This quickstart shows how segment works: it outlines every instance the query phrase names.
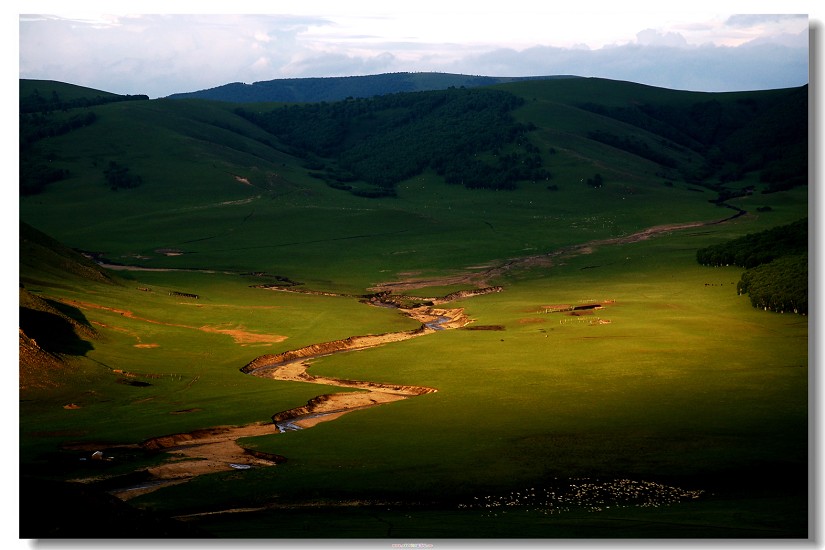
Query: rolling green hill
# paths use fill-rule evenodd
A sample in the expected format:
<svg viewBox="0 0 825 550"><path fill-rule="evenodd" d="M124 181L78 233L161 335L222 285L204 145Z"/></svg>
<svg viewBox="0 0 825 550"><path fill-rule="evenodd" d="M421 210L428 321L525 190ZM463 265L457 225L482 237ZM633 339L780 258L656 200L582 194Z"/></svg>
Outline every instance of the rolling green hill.
<svg viewBox="0 0 825 550"><path fill-rule="evenodd" d="M52 81L21 79L19 85L20 113L27 113L44 112L97 105L113 102L149 99L144 95L120 95L62 82Z"/></svg>
<svg viewBox="0 0 825 550"><path fill-rule="evenodd" d="M36 195L21 201L21 218L71 246L105 254L111 261L140 265L265 270L295 279L343 285L341 274L350 272L355 287L363 289L380 280L382 270L408 271L428 263L435 269L475 264L570 243L569 227L574 223L590 237L618 235L662 223L727 217L715 204L734 197L762 197L764 192L795 185L807 154L805 88L755 93L697 94L594 79L565 79L516 83L485 89L400 94L393 106L386 98L291 108L261 104L245 106L199 100L125 101L49 113L47 126L86 117L90 122L39 140L21 150L21 190ZM733 121L721 129L688 116L698 106L715 103L721 106L750 106L729 111ZM775 144L740 146L734 135L767 134L769 121L781 120L783 155ZM466 172L467 186L513 189L509 191L465 191L443 181L457 181ZM794 169L778 184L771 175L795 159ZM366 260L355 271L348 251L357 246ZM306 126L331 128L316 135L334 146L314 142ZM298 256L326 258L324 265L308 268ZM580 207L586 204L593 222L582 228ZM490 124L473 129L474 112L489 118ZM40 124L23 120L21 135ZM674 142L674 128L692 138ZM388 245L409 252L388 256ZM631 121L626 111L640 115L644 123ZM182 250L181 256L156 252L167 249ZM251 250L267 253L248 262Z"/></svg>
<svg viewBox="0 0 825 550"><path fill-rule="evenodd" d="M168 533L203 532L225 538L720 538L806 538L808 531L808 317L755 309L736 289L744 267L699 265L697 253L807 217L807 88L718 94L684 92L600 79L570 78L526 81L300 105L118 96L60 83L21 80L20 149L20 473L32 487L79 479L94 503L110 491L154 522L174 517L196 531L161 526ZM301 429L277 433L272 417L334 402L333 393L363 404L371 388L428 389ZM247 374L246 365L311 354L310 369L279 378ZM229 459L178 454L188 441L235 432ZM79 507L60 517L85 539L100 536ZM396 305L414 304L455 324L431 329ZM41 529L27 518L29 536L48 537L62 526ZM141 487L161 479L159 471L186 483ZM105 536L140 537L118 523ZM39 505L30 493L20 511L30 515ZM213 467L224 468L188 478L187 470ZM382 342L377 348L356 348L364 339Z"/></svg>

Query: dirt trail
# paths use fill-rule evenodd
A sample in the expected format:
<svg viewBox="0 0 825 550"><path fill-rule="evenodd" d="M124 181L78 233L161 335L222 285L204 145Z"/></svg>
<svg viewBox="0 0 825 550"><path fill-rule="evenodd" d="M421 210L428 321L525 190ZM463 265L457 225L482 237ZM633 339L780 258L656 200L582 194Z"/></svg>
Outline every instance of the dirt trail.
<svg viewBox="0 0 825 550"><path fill-rule="evenodd" d="M442 286L462 284L481 286L486 286L492 280L515 268L522 268L544 266L552 266L555 260L592 253L597 247L611 245L629 244L646 240L657 235L691 228L715 225L731 220L743 215L745 211L739 210L735 215L719 220L657 225L625 236L594 240L584 243L563 247L547 253L511 259L497 265L488 266L481 271L426 278L409 278L398 281L380 283L368 289L375 292L397 292L433 286Z"/></svg>

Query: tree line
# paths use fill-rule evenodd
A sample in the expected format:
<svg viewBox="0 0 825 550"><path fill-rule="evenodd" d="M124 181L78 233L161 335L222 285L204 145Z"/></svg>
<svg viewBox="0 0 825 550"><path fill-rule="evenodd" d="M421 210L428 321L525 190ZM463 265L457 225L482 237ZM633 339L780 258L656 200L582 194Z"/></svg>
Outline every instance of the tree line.
<svg viewBox="0 0 825 550"><path fill-rule="evenodd" d="M128 189L136 187L142 184L142 177L138 175L131 173L129 168L114 161L110 161L104 171L104 175L107 185L114 191L121 189Z"/></svg>
<svg viewBox="0 0 825 550"><path fill-rule="evenodd" d="M589 138L647 159L665 167L672 168L677 168L677 162L670 156L658 150L652 148L644 141L634 136L620 136L604 131L592 131L587 134Z"/></svg>
<svg viewBox="0 0 825 550"><path fill-rule="evenodd" d="M748 294L753 307L780 312L791 312L806 315L808 310L808 259L807 255L793 255L780 258L746 271L742 276L737 286L739 294Z"/></svg>
<svg viewBox="0 0 825 550"><path fill-rule="evenodd" d="M352 182L361 181L386 191L377 194L387 194L399 182L431 169L449 182L472 188L513 189L520 181L548 181L552 175L544 168L539 149L529 141L528 133L536 127L515 122L511 112L524 102L513 94L497 90L452 88L440 91L390 94L369 99L354 99L331 103L288 105L265 111L252 111L246 108L237 108L236 113L276 136L290 153L305 159L309 168L334 187L353 190Z"/></svg>
<svg viewBox="0 0 825 550"><path fill-rule="evenodd" d="M21 150L27 148L41 139L63 135L79 128L93 124L97 120L97 116L92 110L67 117L56 117L49 113L20 113L19 137Z"/></svg>
<svg viewBox="0 0 825 550"><path fill-rule="evenodd" d="M19 128L19 191L21 195L34 195L42 192L49 184L66 179L71 176L70 171L55 165L54 154L37 150L36 143L42 140L68 134L78 129L92 125L98 120L98 115L88 107L121 101L148 100L148 96L122 96L118 95L86 97L65 100L54 90L50 96L44 97L36 90L20 99ZM142 183L141 177L131 173L127 167L111 161L104 171L104 179L111 190L134 188Z"/></svg>
<svg viewBox="0 0 825 550"><path fill-rule="evenodd" d="M53 159L46 155L35 153L33 145L42 139L64 135L83 127L93 124L97 119L96 113L89 111L68 116L59 116L52 113L35 112L31 113L19 113L19 191L21 195L33 195L42 192L48 184L65 179L70 175L68 170L53 166Z"/></svg>
<svg viewBox="0 0 825 550"><path fill-rule="evenodd" d="M747 268L737 285L738 294L748 294L753 307L772 311L808 314L808 219L804 218L793 223L752 234L698 250L696 258L700 264L711 266L733 265Z"/></svg>
<svg viewBox="0 0 825 550"><path fill-rule="evenodd" d="M795 222L756 233L746 235L742 237L707 247L698 250L696 256L698 263L709 266L719 266L734 265L749 269L772 261L783 256L807 254L808 242L808 219L804 218Z"/></svg>
<svg viewBox="0 0 825 550"><path fill-rule="evenodd" d="M117 102L147 100L150 98L146 95L108 95L104 96L100 95L80 97L69 99L61 97L56 90L45 96L35 89L32 93L20 98L19 103L19 109L21 113L40 113L58 111L65 111L76 108L86 108L94 106Z"/></svg>
<svg viewBox="0 0 825 550"><path fill-rule="evenodd" d="M677 170L685 181L701 184L713 179L725 182L741 180L746 173L757 172L761 181L768 184L767 193L807 184L808 118L808 86L798 88L757 93L740 92L721 95L714 99L682 102L642 102L627 106L608 106L590 102L578 104L579 108L626 123L664 139L651 145L661 145L660 151L633 136L618 136L596 131L589 137L650 159L668 168ZM686 161L685 151L692 151L702 157L700 163Z"/></svg>

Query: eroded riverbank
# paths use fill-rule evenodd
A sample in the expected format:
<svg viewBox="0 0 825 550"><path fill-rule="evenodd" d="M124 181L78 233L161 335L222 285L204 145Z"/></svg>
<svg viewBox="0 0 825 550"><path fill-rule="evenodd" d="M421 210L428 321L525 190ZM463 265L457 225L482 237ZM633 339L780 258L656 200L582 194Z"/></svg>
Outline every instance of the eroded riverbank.
<svg viewBox="0 0 825 550"><path fill-rule="evenodd" d="M266 354L256 358L240 369L244 373L271 379L341 387L347 390L339 393L325 393L312 398L305 405L274 413L270 421L240 426L223 426L191 432L161 436L143 442L141 446L147 450L169 453L171 457L168 461L145 470L150 478L141 483L109 492L124 500L148 493L169 485L182 483L200 475L230 470L272 466L287 459L281 456L252 452L236 444L240 438L268 435L309 428L325 421L333 420L349 412L438 391L435 388L343 379L310 375L307 370L313 360L333 354L361 350L431 334L439 330L462 327L472 322L464 314L463 309L447 309L418 307L399 311L421 322L421 327L413 330L373 335L353 336L345 339L316 344L278 354Z"/></svg>
<svg viewBox="0 0 825 550"><path fill-rule="evenodd" d="M464 327L472 322L459 307L453 309L434 307L455 300L501 291L501 287L482 287L482 283L513 268L549 264L555 259L589 253L598 246L636 242L663 233L713 224L720 221L657 226L627 236L593 241L560 249L546 254L510 260L455 281L451 277L380 284L374 288L377 294L359 297L364 301L376 306L393 307L421 323L415 330L368 335L352 336L344 339L315 344L277 354L266 354L255 358L240 369L243 373L276 380L309 383L340 387L347 391L320 394L301 406L274 413L270 421L242 426L225 426L188 433L157 437L143 443L143 448L170 453L170 461L147 470L154 482L112 493L124 499L151 491L170 483L180 483L202 474L246 468L272 466L286 458L250 452L237 444L238 439L308 428L322 422L335 419L346 413L437 391L436 388L389 384L372 381L362 381L311 375L308 370L313 360L336 353L357 351L432 334L440 330ZM400 290L433 285L441 286L453 282L476 285L476 290L461 291L439 298L414 298L416 304L409 307L410 297L394 293ZM272 291L307 292L303 290L273 287Z"/></svg>

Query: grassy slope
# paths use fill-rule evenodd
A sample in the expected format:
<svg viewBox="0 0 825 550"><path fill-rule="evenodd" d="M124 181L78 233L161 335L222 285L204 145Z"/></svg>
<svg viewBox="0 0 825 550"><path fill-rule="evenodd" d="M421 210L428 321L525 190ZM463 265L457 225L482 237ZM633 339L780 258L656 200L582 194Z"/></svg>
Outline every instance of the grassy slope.
<svg viewBox="0 0 825 550"><path fill-rule="evenodd" d="M764 490L747 476L804 469L808 327L803 318L756 312L732 290L739 271L700 268L692 258L697 247L794 220L807 213L806 189L734 200L742 208L771 205L771 212L643 243L596 251L556 268L509 275L504 293L467 300L463 305L478 324L504 324L505 332L455 331L317 362L317 373L437 386L439 393L352 414L310 430L249 443L291 458L282 468L233 474L232 485L215 475L145 497L139 504L172 512L271 501L276 493L287 497L390 496L401 498L471 496L570 475L655 477L701 489L723 489L727 498L749 497L715 516L730 527L745 515L754 526L764 519L754 497ZM526 186L512 193L472 192L424 175L400 185L398 199L362 200L309 179L293 161L247 136L264 137L216 104L155 101L99 106L97 123L47 143L75 177L50 186L45 194L21 199L20 217L72 246L105 252L112 260L148 265L266 271L306 282L308 287L357 292L404 272L443 273L504 258L548 251L571 243L624 234L655 224L727 217L731 211L707 203L714 195L679 182L667 188L653 164L584 139L588 127L599 128L599 116L575 111L557 95L541 96L537 82L513 86L531 100L518 115L536 122L541 150L557 149L544 157L560 191ZM325 391L322 387L254 379L237 372L251 357L354 334L411 328L398 314L343 299L290 295L248 288L256 281L239 276L159 272L137 272L121 286L101 286L86 279L46 277L45 266L28 266L33 291L52 299L82 301L133 312L139 320L97 308L80 309L102 336L84 358L72 360L78 378L53 391L26 395L21 405L21 458L35 460L68 438L125 442L212 425L258 421ZM616 299L616 305L597 314L612 321L609 325L564 324L537 312L540 305L594 299ZM143 186L112 193L103 184L102 167L115 158L143 177ZM236 343L229 336L197 330L206 325L288 336L288 340L267 346ZM112 368L162 376L143 389L118 383ZM576 533L577 519L567 531L557 522L536 527L536 535ZM596 191L580 182L599 170L609 184ZM438 533L438 520L420 517L417 534ZM197 305L166 295L169 289L202 295ZM452 520L472 535L478 518L462 516ZM188 254L168 258L154 250L179 247ZM235 533L231 520L215 531ZM726 484L725 476L737 469L743 474ZM794 503L786 516L797 525ZM77 410L62 409L67 402L83 405Z"/></svg>
<svg viewBox="0 0 825 550"><path fill-rule="evenodd" d="M731 213L707 203L715 194L677 180L668 188L659 165L586 138L594 128L637 137L655 145L657 138L633 126L576 107L577 102L597 99L618 104L631 100L684 103L708 96L591 79L575 79L546 82L529 82L505 86L528 100L516 116L539 126L533 137L560 191L548 191L544 185L525 184L516 192L472 192L445 184L426 174L399 185L399 198L366 200L330 188L309 177L295 161L260 142L273 139L216 103L177 101L132 102L96 108L98 122L40 146L60 151L55 165L69 169L74 177L50 186L48 193L21 201L22 218L73 246L98 250L117 261L149 265L266 270L320 287L359 291L398 272L426 269L456 269L529 252L541 252L572 242L627 233L658 223L721 218ZM140 188L115 193L104 190L103 167L115 159L145 180ZM582 183L598 172L606 179L605 187L594 191ZM158 248L179 248L191 254L169 258L153 253ZM252 186L237 182L236 176L248 179ZM152 258L140 263L135 256Z"/></svg>
<svg viewBox="0 0 825 550"><path fill-rule="evenodd" d="M73 178L50 186L48 193L21 201L22 218L72 246L102 251L117 261L134 262L134 254L154 257L147 265L157 265L267 270L320 286L351 284L361 289L387 277L383 274L431 267L435 269L458 268L531 251L542 251L577 240L620 234L660 223L724 217L727 213L705 202L714 195L688 190L686 185L664 186L655 164L584 138L589 128L608 126L629 132L625 125L569 106L573 92L555 92L522 108L520 116L539 125L535 138L560 190L554 193L541 185L523 185L519 192L472 192L444 184L425 174L399 186L399 199L364 200L330 188L311 178L292 160L250 138L267 139L260 131L215 103L173 101L139 102L98 107L98 122L49 143L60 152L58 163L72 172ZM103 167L115 159L145 180L140 188L114 193L103 189ZM591 190L582 181L600 171L608 183L602 190ZM155 248L179 248L193 254L172 258L156 257ZM542 88L539 83L526 83L514 88L529 98ZM235 176L247 178L253 187L237 182ZM588 205L584 220L580 205ZM73 219L62 214L69 208Z"/></svg>
<svg viewBox="0 0 825 550"><path fill-rule="evenodd" d="M119 96L115 94L90 88L56 81L44 80L20 79L19 84L19 90L20 98L24 98L36 94L40 95L44 100L48 100L57 94L62 101L70 101L82 99L101 98L114 98Z"/></svg>
<svg viewBox="0 0 825 550"><path fill-rule="evenodd" d="M190 273L141 273L139 278L112 276L114 284L102 279L76 259L66 260L57 268L52 255L30 246L20 248L25 253L20 280L31 294L68 305L83 322L96 328L99 337L87 341L87 350L80 356L66 358L69 366L54 375L57 388L33 388L21 393L21 457L27 462L71 436L71 440L128 443L164 433L173 433L216 425L266 421L273 413L303 404L319 392L319 387L262 380L241 374L238 369L261 353L275 352L356 334L410 329L417 326L387 310L377 310L348 299L286 294L249 287L259 278ZM122 384L124 377L117 370L135 374L131 379L152 384L143 388ZM168 295L173 290L200 295L198 301ZM266 336L284 336L281 342L266 340ZM192 414L172 414L195 408ZM78 405L78 409L63 409L68 404Z"/></svg>

